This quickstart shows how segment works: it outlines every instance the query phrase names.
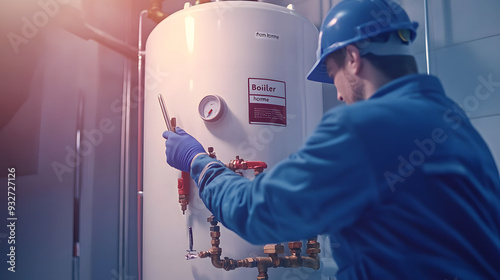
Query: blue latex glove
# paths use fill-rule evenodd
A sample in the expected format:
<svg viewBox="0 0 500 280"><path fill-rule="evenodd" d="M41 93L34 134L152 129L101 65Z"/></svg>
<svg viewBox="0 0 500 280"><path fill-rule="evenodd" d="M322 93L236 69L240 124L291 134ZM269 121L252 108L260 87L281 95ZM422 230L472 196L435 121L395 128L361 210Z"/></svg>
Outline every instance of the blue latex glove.
<svg viewBox="0 0 500 280"><path fill-rule="evenodd" d="M171 166L182 171L190 172L191 163L193 159L197 154L202 153L206 153L204 149L200 143L193 137L180 128L176 126L176 132L166 131L163 133L163 137L167 140L165 142L167 163Z"/></svg>

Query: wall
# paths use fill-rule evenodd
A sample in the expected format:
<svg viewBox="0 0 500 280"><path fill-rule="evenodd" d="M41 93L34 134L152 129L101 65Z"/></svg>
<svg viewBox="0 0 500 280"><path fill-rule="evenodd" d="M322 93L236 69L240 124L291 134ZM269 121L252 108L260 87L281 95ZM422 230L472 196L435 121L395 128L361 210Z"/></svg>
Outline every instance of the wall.
<svg viewBox="0 0 500 280"><path fill-rule="evenodd" d="M484 138L492 151L498 165L500 161L500 130L498 129L500 121L500 63L500 19L497 14L500 9L500 2L495 0L481 0L477 1L457 0L443 0L441 1L430 1L430 22L432 39L431 44L431 73L437 75L442 81L448 95L458 103L465 111Z"/></svg>
<svg viewBox="0 0 500 280"><path fill-rule="evenodd" d="M500 70L498 66L500 62L500 54L498 50L500 43L500 19L497 14L500 9L500 2L495 0L481 0L477 1L457 0L442 0L438 1L428 1L429 18L430 50L430 73L440 78L447 94L451 98L463 108L475 126L488 144L494 156L498 167L500 162L500 133L498 129L498 124L500 120ZM412 19L420 22L419 33L414 48L420 72L426 73L424 34L424 1L408 0L403 0L402 4Z"/></svg>
<svg viewBox="0 0 500 280"><path fill-rule="evenodd" d="M0 279L21 280L30 279L137 280L136 195L135 168L128 178L121 173L121 158L123 147L121 140L122 126L122 97L125 90L131 90L125 80L124 70L129 61L121 55L90 40L83 39L65 30L65 25L78 26L79 18L62 19L64 7L72 7L83 12L85 21L123 41L127 39L126 12L132 9L130 5L96 1L85 1L41 0L19 2L3 1L0 8L2 21L0 38L1 78L2 89L0 97L0 178L2 185L0 196ZM7 167L16 167L15 213L16 221L15 231L7 229ZM80 249L80 271L73 271L73 238L78 233ZM8 255L11 245L15 245L15 272L8 271ZM130 131L131 163L136 161L135 131ZM80 154L77 150L76 141L78 128L81 136ZM9 237L14 235L16 244L9 244ZM131 71L133 87L137 73ZM133 182L125 189L124 180ZM78 119L80 105L82 115ZM136 126L132 119L132 127Z"/></svg>

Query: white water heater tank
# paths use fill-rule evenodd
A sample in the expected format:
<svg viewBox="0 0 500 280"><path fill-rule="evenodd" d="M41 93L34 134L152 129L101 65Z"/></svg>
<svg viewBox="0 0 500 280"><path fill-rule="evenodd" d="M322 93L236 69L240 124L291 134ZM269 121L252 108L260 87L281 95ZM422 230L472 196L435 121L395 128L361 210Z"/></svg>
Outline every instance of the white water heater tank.
<svg viewBox="0 0 500 280"><path fill-rule="evenodd" d="M256 268L239 268L230 272L213 267L209 258L185 260L188 247L188 227L193 229L193 249L198 252L210 250L211 245L210 226L206 219L211 215L198 196L198 189L191 179L190 185L190 201L184 216L178 202L177 180L182 173L166 164L164 140L162 134L166 127L158 101L158 95L162 94L170 116L176 118L177 124L200 141L205 148L214 147L218 159L226 164L238 156L247 161L265 161L269 169L298 149L319 122L322 115L321 85L306 80L306 74L315 61L318 33L317 28L309 21L291 9L263 2L225 1L191 6L187 4L184 9L169 16L152 31L146 43L143 181L143 280L173 279L187 280L191 279L216 280L226 279L255 280L258 273ZM253 246L221 225L221 239L222 256L234 259L263 256L263 246ZM269 268L269 279L321 279L321 271L314 271L308 268ZM251 180L253 172L244 172Z"/></svg>

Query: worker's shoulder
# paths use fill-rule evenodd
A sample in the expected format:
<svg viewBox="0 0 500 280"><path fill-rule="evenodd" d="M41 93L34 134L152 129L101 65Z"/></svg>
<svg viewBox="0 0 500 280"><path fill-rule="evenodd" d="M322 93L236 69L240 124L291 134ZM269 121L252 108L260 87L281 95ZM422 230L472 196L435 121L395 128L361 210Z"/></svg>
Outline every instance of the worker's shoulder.
<svg viewBox="0 0 500 280"><path fill-rule="evenodd" d="M351 124L361 123L362 124L390 123L399 119L404 119L408 121L420 120L430 118L435 118L437 114L442 114L442 111L453 105L453 102L446 97L440 82L436 77L425 75L419 75L415 74L406 76L395 80L381 87L373 96L366 100L359 101L351 105L338 108L338 112L331 113L344 115L350 120Z"/></svg>
<svg viewBox="0 0 500 280"><path fill-rule="evenodd" d="M325 121L326 120L334 121L332 120L347 122L351 125L362 124L368 122L372 123L380 121L386 121L394 118L404 113L406 114L411 113L412 109L411 102L409 102L403 98L399 99L390 98L379 98L379 99L359 101L350 105L344 105L333 108L326 112L324 116Z"/></svg>
<svg viewBox="0 0 500 280"><path fill-rule="evenodd" d="M355 135L364 139L379 138L383 135L392 137L402 133L412 134L416 130L424 130L429 126L437 126L442 118L435 104L422 99L404 96L396 97L383 97L361 101L351 105L338 107L325 113L324 124L332 128L336 128L340 131L350 132Z"/></svg>

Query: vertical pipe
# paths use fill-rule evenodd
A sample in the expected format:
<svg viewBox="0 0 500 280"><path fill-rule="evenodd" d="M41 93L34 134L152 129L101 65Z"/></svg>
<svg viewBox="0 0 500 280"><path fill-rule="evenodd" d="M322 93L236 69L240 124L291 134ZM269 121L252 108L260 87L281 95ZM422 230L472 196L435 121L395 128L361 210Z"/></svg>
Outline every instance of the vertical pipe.
<svg viewBox="0 0 500 280"><path fill-rule="evenodd" d="M430 48L429 46L430 42L429 25L429 21L428 10L429 12L428 5L428 0L424 0L424 11L425 31L425 47L426 67L426 72L429 76L430 74Z"/></svg>
<svg viewBox="0 0 500 280"><path fill-rule="evenodd" d="M137 139L138 144L137 149L137 228L138 260L138 280L142 280L142 226L143 228L142 219L142 213L143 209L142 206L143 184L143 168L142 170L143 162L143 157L142 153L143 145L143 118L144 84L143 62L145 55L142 44L142 25L144 18L148 13L147 9L140 12L139 20L138 35L138 91L137 89L138 99L137 119L138 125L138 135Z"/></svg>
<svg viewBox="0 0 500 280"><path fill-rule="evenodd" d="M324 11L323 4L323 0L320 0L319 3L319 14L320 22L318 28L318 30L321 26L323 19L323 9Z"/></svg>
<svg viewBox="0 0 500 280"><path fill-rule="evenodd" d="M73 258L72 271L73 269L72 278L74 280L78 280L80 277L79 269L80 253L80 246L79 242L80 232L80 223L81 179L81 162L77 163L75 168L74 185L74 198L73 221ZM83 98L80 92L78 95L77 114L76 129L75 146L76 154L80 156L81 132L83 128Z"/></svg>
<svg viewBox="0 0 500 280"><path fill-rule="evenodd" d="M125 226L125 220L128 218L125 212L126 206L126 195L129 183L128 178L129 172L128 168L129 162L129 140L130 118L130 69L128 61L124 59L123 86L122 100L123 108L121 115L122 120L121 128L120 159L120 176L119 199L119 238L118 267L118 274L120 279L127 272L124 271L125 263L124 256L126 256L125 251L125 245L127 241L125 238L125 231L127 230Z"/></svg>
<svg viewBox="0 0 500 280"><path fill-rule="evenodd" d="M123 280L123 276L128 275L128 235L129 213L130 165L130 128L131 96L131 63L128 59L124 59L122 102L123 105L121 115L122 122L121 122L120 171L119 205L119 235L118 270L119 280ZM125 40L128 44L128 33L127 31Z"/></svg>
<svg viewBox="0 0 500 280"><path fill-rule="evenodd" d="M121 117L122 121L121 130L120 179L120 196L119 223L119 240L118 273L118 280L123 280L127 278L129 271L129 244L130 196L130 156L131 148L130 144L131 130L131 103L132 81L131 74L132 76L131 61L126 59L124 61L122 102L123 108ZM130 27L127 27L125 34L125 42L128 44L130 40L129 35ZM130 9L132 1L130 0L127 3ZM130 15L127 15L127 21L129 21Z"/></svg>

